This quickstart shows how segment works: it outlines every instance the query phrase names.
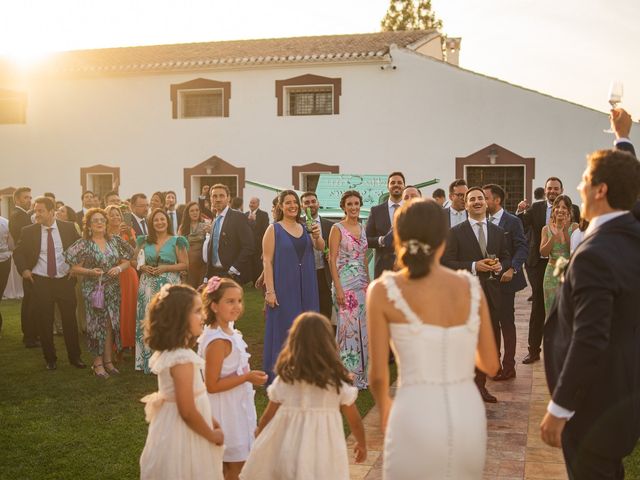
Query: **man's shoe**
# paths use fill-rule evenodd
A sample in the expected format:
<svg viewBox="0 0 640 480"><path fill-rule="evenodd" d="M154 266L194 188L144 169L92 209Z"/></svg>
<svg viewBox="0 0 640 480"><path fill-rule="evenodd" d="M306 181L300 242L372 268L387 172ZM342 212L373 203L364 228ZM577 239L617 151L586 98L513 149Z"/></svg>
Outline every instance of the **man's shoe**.
<svg viewBox="0 0 640 480"><path fill-rule="evenodd" d="M51 361L53 362L46 362L46 369L49 370L55 370L57 369L57 365L55 361Z"/></svg>
<svg viewBox="0 0 640 480"><path fill-rule="evenodd" d="M502 370L492 379L495 381L504 381L512 378L516 378L516 373L515 369L510 369L508 370Z"/></svg>
<svg viewBox="0 0 640 480"><path fill-rule="evenodd" d="M497 398L489 393L486 388L482 387L478 389L484 402L489 403L497 403Z"/></svg>
<svg viewBox="0 0 640 480"><path fill-rule="evenodd" d="M76 359L74 360L70 360L70 364L79 369L83 369L87 367L87 365L80 359Z"/></svg>
<svg viewBox="0 0 640 480"><path fill-rule="evenodd" d="M530 353L523 359L522 363L525 364L531 364L535 362L540 360L540 354L538 353Z"/></svg>
<svg viewBox="0 0 640 480"><path fill-rule="evenodd" d="M35 340L29 340L25 341L25 347L28 348L38 348L41 346L39 341Z"/></svg>

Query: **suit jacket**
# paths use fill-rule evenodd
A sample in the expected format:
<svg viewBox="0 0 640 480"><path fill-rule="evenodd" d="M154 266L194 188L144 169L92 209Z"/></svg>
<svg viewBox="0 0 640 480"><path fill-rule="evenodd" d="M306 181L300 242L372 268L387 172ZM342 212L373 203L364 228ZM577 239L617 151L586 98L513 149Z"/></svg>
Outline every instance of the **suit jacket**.
<svg viewBox="0 0 640 480"><path fill-rule="evenodd" d="M640 435L640 316L638 312L638 299L640 295L640 223L628 212L601 225L584 239L572 256L559 289L557 299L549 314L544 331L544 358L547 381L554 403L576 412L564 429L590 450L609 458L620 458L632 452Z"/></svg>
<svg viewBox="0 0 640 480"><path fill-rule="evenodd" d="M248 221L254 235L255 243L255 254L257 258L261 258L262 254L262 242L265 232L269 225L269 218L268 213L257 208L255 216L256 217L254 222ZM248 218L251 211L247 211L244 215Z"/></svg>
<svg viewBox="0 0 640 480"><path fill-rule="evenodd" d="M518 215L522 222L525 231L530 229L529 253L526 264L530 267L535 267L538 263L540 259L541 230L546 224L547 200L534 202L525 212ZM579 209L576 205L572 205L573 222L579 222L580 218L580 214Z"/></svg>
<svg viewBox="0 0 640 480"><path fill-rule="evenodd" d="M32 270L37 263L41 250L42 229L41 225L36 223L25 227L22 231L22 235L13 254L14 261L17 269L21 275L25 270ZM77 232L76 228L72 222L56 220L64 251L70 247L74 242L80 238Z"/></svg>
<svg viewBox="0 0 640 480"><path fill-rule="evenodd" d="M14 210L10 216L9 221L9 230L15 244L19 244L18 243L21 237L21 232L23 228L27 226L32 224L31 220L31 216L26 212L20 208L14 208Z"/></svg>
<svg viewBox="0 0 640 480"><path fill-rule="evenodd" d="M450 215L451 207L446 207L444 209L446 213L446 220L448 228L451 228L451 217ZM468 215L465 209L465 218L468 218Z"/></svg>
<svg viewBox="0 0 640 480"><path fill-rule="evenodd" d="M515 216L504 209L498 226L505 230L507 247L511 256L511 267L516 271L511 282L504 283L500 283L501 289L515 293L525 288L527 284L524 273L524 264L527 259L528 253L528 244L521 221Z"/></svg>
<svg viewBox="0 0 640 480"><path fill-rule="evenodd" d="M174 211L176 218L177 227L174 229L173 234L176 235L177 235L177 231L179 228L181 224L182 220L182 213L184 213L176 208Z"/></svg>
<svg viewBox="0 0 640 480"><path fill-rule="evenodd" d="M388 203L384 202L371 208L370 214L368 218L365 230L367 237L368 247L375 249L374 277L376 278L380 276L384 270L393 270L395 262L395 254L393 242L390 234L392 226L390 221ZM380 236L385 237L385 247L380 246L379 239Z"/></svg>
<svg viewBox="0 0 640 480"><path fill-rule="evenodd" d="M144 233L141 228L136 218L132 215L131 216L131 225L137 237L138 236L144 235ZM148 224L147 226L147 232L148 230ZM174 232L174 234L178 234L176 233Z"/></svg>
<svg viewBox="0 0 640 480"><path fill-rule="evenodd" d="M485 258L469 221L466 221L450 229L448 235L446 248L441 260L442 265L455 270L462 269L471 271L472 263ZM503 229L487 221L487 253L496 254L504 270L511 267L511 257L507 248L507 240ZM499 308L500 298L499 281L490 280L490 272L476 272L491 308L494 312Z"/></svg>
<svg viewBox="0 0 640 480"><path fill-rule="evenodd" d="M233 266L236 270L240 272L240 282L245 283L251 280L252 272L252 259L255 252L255 243L252 231L246 216L242 213L228 208L222 223L218 248L218 255L223 268L226 272ZM203 247L203 257L207 265L207 275L209 278L212 274L211 253L213 245L211 241L211 234L205 240Z"/></svg>

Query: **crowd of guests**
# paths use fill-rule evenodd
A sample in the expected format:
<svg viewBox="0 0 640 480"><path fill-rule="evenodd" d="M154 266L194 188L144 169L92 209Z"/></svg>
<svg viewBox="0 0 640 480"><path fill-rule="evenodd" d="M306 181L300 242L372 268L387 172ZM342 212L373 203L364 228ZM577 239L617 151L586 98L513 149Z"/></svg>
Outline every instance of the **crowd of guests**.
<svg viewBox="0 0 640 480"><path fill-rule="evenodd" d="M82 369L75 307L81 302L93 372L99 378L117 374L113 353L135 347L135 369L158 374L160 391L145 398L150 430L141 461L142 478L180 478L185 470L219 478L348 478L346 452L339 411L347 417L356 438L356 461L366 459L366 441L355 403L358 389L371 387L381 412L385 443L385 478L481 478L486 445L486 422L482 402L498 402L486 387L486 378L504 382L516 377L515 293L531 284L532 305L525 365L539 360L544 337L547 376L552 398L541 427L544 441L563 448L572 479L597 470L610 472L609 478L623 478L621 458L633 448L640 432L640 423L624 421L635 416L640 378L617 379L612 369L626 366L625 357L640 359L634 339L637 325L629 308L637 296L640 262L627 265L623 281L614 275L602 253L606 242L615 243L618 252L637 257L640 228L630 211L639 194L640 170L629 140L630 116L617 109L611 119L618 137L617 149L592 153L580 189L584 219L564 190L561 178L549 177L543 186L543 198L530 204L524 199L513 214L504 209L506 193L499 184L468 186L463 178L450 182L448 196L439 188L427 202L398 170L387 177L388 200L370 209L366 225L361 224L362 195L354 189L343 193L339 204L345 216L335 223L321 217L316 193L285 190L273 201L273 224L254 198L244 214L224 184L204 188L199 200L177 208L175 192L137 193L124 203L114 191L105 196L103 209L91 192L84 192L78 213L47 195L32 200L30 188L19 188L14 195L16 208L8 223L0 220L0 275L14 242L13 259L25 282L21 321L26 347L41 345L48 370L58 367L53 340L54 306L58 307L69 363ZM235 325L242 320L244 284L250 282L265 290L265 329L263 370L251 370L246 345ZM403 379L393 403L389 396L389 347L391 340ZM256 430L253 386L267 384L270 402ZM369 248L375 252L372 286L367 253ZM460 440L442 443L455 432ZM625 438L611 439L622 428ZM608 408L620 401L616 414Z"/></svg>

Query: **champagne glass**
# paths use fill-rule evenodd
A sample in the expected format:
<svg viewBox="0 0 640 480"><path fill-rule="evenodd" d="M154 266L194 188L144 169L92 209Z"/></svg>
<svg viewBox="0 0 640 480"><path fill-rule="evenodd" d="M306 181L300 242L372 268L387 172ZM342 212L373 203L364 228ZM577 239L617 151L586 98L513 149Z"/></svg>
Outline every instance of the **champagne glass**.
<svg viewBox="0 0 640 480"><path fill-rule="evenodd" d="M621 103L623 94L624 93L623 82L618 80L615 80L611 82L609 89L609 97L608 101L611 107L611 108L615 108ZM604 130L605 133L615 133L610 127Z"/></svg>
<svg viewBox="0 0 640 480"><path fill-rule="evenodd" d="M494 254L487 253L487 259L489 260L488 264L492 266L497 264L498 260L497 261L497 256L498 255ZM493 280L497 280L497 275L495 272L491 272L489 279Z"/></svg>

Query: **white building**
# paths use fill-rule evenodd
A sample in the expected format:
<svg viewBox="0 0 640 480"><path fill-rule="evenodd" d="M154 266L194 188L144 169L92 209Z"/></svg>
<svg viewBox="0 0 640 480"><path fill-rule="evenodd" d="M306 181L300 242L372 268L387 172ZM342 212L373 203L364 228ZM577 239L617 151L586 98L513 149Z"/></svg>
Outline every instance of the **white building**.
<svg viewBox="0 0 640 480"><path fill-rule="evenodd" d="M464 175L471 184L495 182L507 187L511 206L554 174L564 179L566 192L577 199L576 189L587 152L611 146L612 137L602 132L608 122L606 114L457 67L459 39L449 39L443 55L440 36L436 32L412 31L366 34L152 46L68 52L56 56L41 70L24 76L0 65L0 193L3 197L0 214L6 215L12 188L29 184L36 195L48 190L73 207L78 207L84 188L103 193L116 187L124 198L138 191L176 190L180 201L196 198L201 184L222 181L232 186L233 194L246 198L258 194L267 209L273 194L244 183L246 179L302 189L312 187L318 172L383 174L402 169L409 184L437 177L445 191L450 180Z"/></svg>

